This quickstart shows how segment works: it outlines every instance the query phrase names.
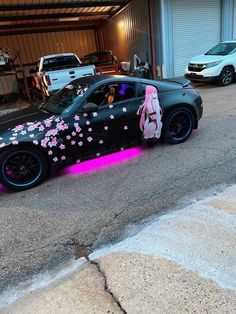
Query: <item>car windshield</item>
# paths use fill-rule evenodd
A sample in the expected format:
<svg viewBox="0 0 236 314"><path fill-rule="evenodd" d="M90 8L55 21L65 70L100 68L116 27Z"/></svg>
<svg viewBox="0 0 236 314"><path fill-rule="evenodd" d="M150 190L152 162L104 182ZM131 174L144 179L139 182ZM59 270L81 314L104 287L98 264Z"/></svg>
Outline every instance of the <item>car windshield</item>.
<svg viewBox="0 0 236 314"><path fill-rule="evenodd" d="M221 43L219 44L207 52L205 55L218 55L223 56L231 54L235 52L236 52L236 43Z"/></svg>
<svg viewBox="0 0 236 314"><path fill-rule="evenodd" d="M78 67L81 65L79 61L75 56L71 55L72 56L63 56L48 58L44 60L43 65L43 70L45 71L61 69L65 69L69 68Z"/></svg>
<svg viewBox="0 0 236 314"><path fill-rule="evenodd" d="M42 106L41 110L47 111L47 112L59 115L65 112L69 112L76 102L77 102L78 98L83 97L84 93L85 94L89 87L87 84L80 84L76 83L78 84L70 84L55 94L51 96L47 102Z"/></svg>

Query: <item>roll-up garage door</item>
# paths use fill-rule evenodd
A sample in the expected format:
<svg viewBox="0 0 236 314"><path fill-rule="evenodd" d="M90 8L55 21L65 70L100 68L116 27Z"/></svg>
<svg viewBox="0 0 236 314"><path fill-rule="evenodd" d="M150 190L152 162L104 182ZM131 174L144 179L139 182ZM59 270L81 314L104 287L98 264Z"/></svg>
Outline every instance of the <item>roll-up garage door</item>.
<svg viewBox="0 0 236 314"><path fill-rule="evenodd" d="M173 31L174 66L174 76L182 76L186 65L192 57L205 52L215 45L220 42L221 32L221 0L172 0Z"/></svg>

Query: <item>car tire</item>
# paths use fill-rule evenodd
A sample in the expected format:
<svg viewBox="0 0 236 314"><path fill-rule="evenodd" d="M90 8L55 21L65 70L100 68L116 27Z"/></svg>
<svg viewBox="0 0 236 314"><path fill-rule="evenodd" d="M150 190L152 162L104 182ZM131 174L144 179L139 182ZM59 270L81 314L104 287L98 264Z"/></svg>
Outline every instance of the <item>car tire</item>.
<svg viewBox="0 0 236 314"><path fill-rule="evenodd" d="M192 133L194 124L194 118L193 114L190 109L183 107L179 107L170 112L166 118L164 119L162 133L162 138L167 142L171 144L179 144L184 142L189 138Z"/></svg>
<svg viewBox="0 0 236 314"><path fill-rule="evenodd" d="M234 72L232 68L230 67L225 67L222 71L218 79L218 85L221 86L226 86L232 83L234 78Z"/></svg>
<svg viewBox="0 0 236 314"><path fill-rule="evenodd" d="M7 188L13 191L21 191L25 190L30 189L38 185L44 181L48 173L49 167L48 162L44 154L40 151L32 147L23 146L19 146L8 150L0 155L0 182Z"/></svg>

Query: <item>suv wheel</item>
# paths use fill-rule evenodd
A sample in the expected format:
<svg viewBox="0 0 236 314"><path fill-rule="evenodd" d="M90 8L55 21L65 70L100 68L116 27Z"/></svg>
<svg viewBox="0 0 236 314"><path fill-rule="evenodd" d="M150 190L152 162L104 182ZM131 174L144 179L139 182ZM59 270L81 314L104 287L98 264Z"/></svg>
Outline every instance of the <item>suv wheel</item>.
<svg viewBox="0 0 236 314"><path fill-rule="evenodd" d="M218 82L220 86L226 86L232 83L234 76L234 72L232 68L230 67L225 67L222 71L219 77L219 81Z"/></svg>

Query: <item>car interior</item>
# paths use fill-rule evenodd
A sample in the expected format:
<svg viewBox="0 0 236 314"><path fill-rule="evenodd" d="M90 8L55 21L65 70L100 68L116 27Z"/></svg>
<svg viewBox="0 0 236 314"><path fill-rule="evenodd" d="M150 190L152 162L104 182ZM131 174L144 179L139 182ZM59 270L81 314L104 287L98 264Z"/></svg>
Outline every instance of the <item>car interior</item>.
<svg viewBox="0 0 236 314"><path fill-rule="evenodd" d="M109 104L127 100L132 98L135 97L135 85L133 84L129 84L124 83L120 84L112 84L106 85L96 91L89 97L87 102L91 102L94 103L100 107L100 106L104 106Z"/></svg>

